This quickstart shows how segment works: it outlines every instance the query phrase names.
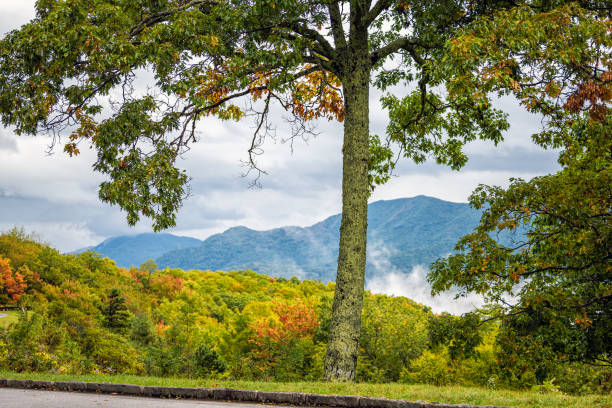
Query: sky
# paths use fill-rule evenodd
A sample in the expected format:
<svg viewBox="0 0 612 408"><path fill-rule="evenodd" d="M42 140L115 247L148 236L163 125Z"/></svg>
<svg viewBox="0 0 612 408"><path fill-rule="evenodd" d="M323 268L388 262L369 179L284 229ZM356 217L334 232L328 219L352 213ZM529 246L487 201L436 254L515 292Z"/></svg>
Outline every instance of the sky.
<svg viewBox="0 0 612 408"><path fill-rule="evenodd" d="M254 178L242 176L253 124L247 120L237 123L208 118L198 125L199 140L179 163L191 177L191 194L179 212L176 226L168 232L202 239L233 226L242 225L259 230L289 225L307 226L339 212L341 207L341 162L342 124L325 121L317 123L318 136L305 141L299 140L292 145L270 140L264 145L265 152L259 163L269 173L261 179L261 188L248 188ZM79 156L70 159L60 148L48 153L50 141L47 137L16 136L11 129L0 127L0 231L22 227L61 251L69 251L98 243L111 236L151 231L151 222L143 221L133 227L128 226L123 212L98 200L97 187L104 177L91 170L95 153L85 148ZM510 115L511 129L505 134L505 141L496 147L492 143L476 142L467 146L469 163L459 172L430 162L416 166L406 160L401 162L392 180L375 190L369 201L426 195L456 202L467 202L468 196L478 184L507 185L510 177L530 178L555 171L558 167L555 152L544 150L531 142L530 135L541 127L539 118L529 114L513 98L497 100L497 105ZM34 0L0 0L0 37L27 22L34 16ZM381 93L371 90L371 133L384 135L387 118L379 103ZM288 133L281 114L275 116L279 141ZM399 97L405 89L397 88Z"/></svg>

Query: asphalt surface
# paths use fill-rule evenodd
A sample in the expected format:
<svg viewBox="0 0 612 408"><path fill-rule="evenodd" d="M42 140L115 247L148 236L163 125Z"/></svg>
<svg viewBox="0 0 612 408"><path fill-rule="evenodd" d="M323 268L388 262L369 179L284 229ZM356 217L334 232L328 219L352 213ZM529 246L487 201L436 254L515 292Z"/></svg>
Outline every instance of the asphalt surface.
<svg viewBox="0 0 612 408"><path fill-rule="evenodd" d="M176 400L110 395L31 390L0 388L0 407L5 408L89 408L93 407L114 408L227 408L272 408L275 406L258 404L240 403L230 403L214 401Z"/></svg>

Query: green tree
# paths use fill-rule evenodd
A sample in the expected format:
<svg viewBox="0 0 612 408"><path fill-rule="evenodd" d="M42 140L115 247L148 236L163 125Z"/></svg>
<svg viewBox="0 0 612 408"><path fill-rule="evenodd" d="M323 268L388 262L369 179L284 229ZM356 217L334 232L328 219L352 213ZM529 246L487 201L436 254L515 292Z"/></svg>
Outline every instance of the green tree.
<svg viewBox="0 0 612 408"><path fill-rule="evenodd" d="M227 368L227 364L225 362L214 349L205 344L200 344L195 350L193 356L193 365L195 374L200 377L208 377L208 376L225 372Z"/></svg>
<svg viewBox="0 0 612 408"><path fill-rule="evenodd" d="M138 269L139 271L144 272L151 274L155 273L158 269L157 265L153 259L148 259L139 266Z"/></svg>
<svg viewBox="0 0 612 408"><path fill-rule="evenodd" d="M102 310L103 318L104 318L103 323L105 327L121 332L125 332L130 326L132 315L128 309L125 297L122 296L117 288L110 289L110 291L105 305Z"/></svg>
<svg viewBox="0 0 612 408"><path fill-rule="evenodd" d="M474 313L467 313L460 317L453 316L447 313L443 313L436 316L432 315L428 316L428 324L429 344L430 348L435 349L442 345L448 347L449 356L451 360L456 360L460 358L466 358L475 355L475 348L481 344L483 338L480 326L480 318Z"/></svg>
<svg viewBox="0 0 612 408"><path fill-rule="evenodd" d="M277 103L290 114L294 137L308 133L308 121L320 118L344 121L342 215L336 289L325 368L327 379L354 379L363 297L366 246L367 202L372 185L386 181L396 162L392 144L399 144L399 154L420 163L429 156L458 170L468 160L461 150L464 143L477 138L499 141L506 126L505 116L493 108L485 91L448 89L448 41L473 22L498 10L521 5L544 13L558 2L541 1L403 0L283 0L279 1L165 0L41 0L36 3L36 19L7 35L0 41L0 114L5 125L14 125L18 134L69 133L63 150L75 156L84 143L98 152L93 168L108 177L99 188L99 198L126 211L129 224L135 224L141 216L152 217L156 230L174 225L176 213L186 192L187 175L176 166L176 160L196 139L196 123L205 116L214 115L223 120L239 120L248 112L258 114L258 123L248 150L250 166L260 175L256 160L267 134L270 105ZM403 83L411 90L402 98L387 93L382 102L391 117L386 141L369 133L369 90L371 85L384 91ZM147 71L153 76L152 86L146 93L135 89L134 82ZM250 109L239 109L233 101L244 96Z"/></svg>
<svg viewBox="0 0 612 408"><path fill-rule="evenodd" d="M612 232L610 220L612 198L610 169L612 146L612 117L610 109L612 95L610 9L587 3L592 12L575 3L560 6L545 14L524 8L502 13L467 32L465 41L459 39L453 55L457 76L456 85L515 94L529 110L543 115L545 128L532 138L542 146L560 149L559 163L563 166L559 172L529 180L512 179L509 188L481 186L472 194L470 200L473 207L485 209L479 226L457 244L458 253L435 263L429 278L435 293L457 286L462 293L479 292L503 307L500 341L509 353L524 350L544 363L554 357L565 360L612 365L612 307ZM462 75L477 66L477 75ZM528 61L529 69L520 69L521 61ZM515 302L507 303L508 295L515 297Z"/></svg>
<svg viewBox="0 0 612 408"><path fill-rule="evenodd" d="M150 318L146 313L139 313L134 316L131 322L131 331L130 336L132 340L143 345L149 345L154 340L153 327L153 323Z"/></svg>
<svg viewBox="0 0 612 408"><path fill-rule="evenodd" d="M371 295L366 297L364 307L360 340L360 354L358 364L358 380L369 382L393 382L398 381L403 368L407 367L412 361L420 356L427 347L427 319L421 308L412 301L401 297L389 297L382 295Z"/></svg>

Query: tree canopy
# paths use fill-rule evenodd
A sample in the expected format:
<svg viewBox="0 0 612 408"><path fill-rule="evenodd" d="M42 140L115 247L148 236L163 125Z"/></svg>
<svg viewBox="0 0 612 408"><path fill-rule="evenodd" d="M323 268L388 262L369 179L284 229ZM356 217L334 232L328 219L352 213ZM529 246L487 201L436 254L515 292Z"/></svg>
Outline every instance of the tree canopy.
<svg viewBox="0 0 612 408"><path fill-rule="evenodd" d="M176 166L176 158L197 140L196 123L211 114L223 120L240 120L246 114L258 115L258 123L248 150L251 165L257 169L256 158L267 132L270 103L277 103L290 114L294 135L309 131L309 120L324 118L342 121L346 118L342 85L354 75L355 65L363 62L353 54L361 52L367 72L366 84L370 82L370 69L377 73L372 85L385 89L402 81L418 83L418 89L402 100L390 94L383 101L395 120L389 129L391 140L401 143L405 155L421 162L429 153L457 168L466 161L459 146L480 132L483 137L500 141L504 118L489 105L474 103L474 96L464 92L448 98L434 88L444 83L445 77L432 73L445 52L443 45L455 29L506 3L496 2L445 1L436 3L381 0L377 2L280 1L155 0L129 1L94 0L80 1L37 1L35 20L4 37L0 45L0 108L4 125L13 125L18 133L67 135L62 141L65 152L77 156L84 145L94 147L98 155L93 169L110 177L100 187L100 198L125 210L131 225L144 216L153 218L157 229L174 225L175 215L186 192L187 175ZM390 157L390 150L374 137L372 170L378 170ZM149 80L151 88L144 90L135 83L141 76ZM244 96L242 107L234 101ZM363 42L357 45L357 36L363 36ZM393 67L381 69L387 61Z"/></svg>
<svg viewBox="0 0 612 408"><path fill-rule="evenodd" d="M611 295L612 291L612 231L610 223L612 197L610 169L612 146L612 117L610 109L612 95L610 9L596 7L591 11L570 3L547 13L537 14L528 9L517 9L499 15L506 24L485 21L456 42L456 56L465 64L478 64L481 74L463 77L457 84L476 83L489 89L515 94L528 109L543 115L545 128L532 138L541 146L559 149L560 172L528 180L512 179L509 188L481 186L471 195L471 205L484 210L480 225L457 243L458 253L435 263L429 278L435 292L459 286L461 293L476 292L503 306L503 335L520 339L521 350L540 350L542 360L549 357L608 365L612 364L612 325ZM520 69L525 60L531 70Z"/></svg>

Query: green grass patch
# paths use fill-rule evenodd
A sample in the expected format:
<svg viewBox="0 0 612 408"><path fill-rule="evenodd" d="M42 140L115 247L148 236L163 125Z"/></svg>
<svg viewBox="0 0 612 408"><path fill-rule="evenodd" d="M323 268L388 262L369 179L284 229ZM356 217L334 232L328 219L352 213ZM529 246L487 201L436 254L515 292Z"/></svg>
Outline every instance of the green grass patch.
<svg viewBox="0 0 612 408"><path fill-rule="evenodd" d="M237 381L151 377L124 375L78 375L35 373L17 373L0 370L0 378L60 381L106 382L161 386L206 387L218 387L295 392L369 396L408 400L463 404L511 406L526 408L612 408L612 395L599 395L571 396L556 392L544 393L529 391L503 390L492 390L474 387L448 386L441 387L426 385L350 383L334 383L312 382L288 383Z"/></svg>
<svg viewBox="0 0 612 408"><path fill-rule="evenodd" d="M13 310L9 311L0 311L0 315L7 315L3 317L0 317L0 328L4 328L9 326L12 323L16 323L18 320L19 316L21 312L17 310Z"/></svg>

